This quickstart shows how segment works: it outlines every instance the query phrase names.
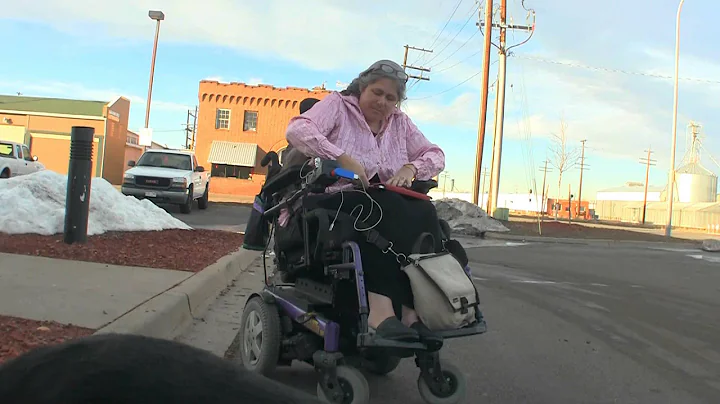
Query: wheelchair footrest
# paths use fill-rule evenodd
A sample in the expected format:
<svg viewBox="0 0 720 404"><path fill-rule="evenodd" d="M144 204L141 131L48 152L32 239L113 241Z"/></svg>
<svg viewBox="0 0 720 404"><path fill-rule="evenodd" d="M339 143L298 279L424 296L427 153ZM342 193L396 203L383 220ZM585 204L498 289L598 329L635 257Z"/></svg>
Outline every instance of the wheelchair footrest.
<svg viewBox="0 0 720 404"><path fill-rule="evenodd" d="M427 350L426 345L420 342L406 342L384 339L375 334L366 334L358 334L358 346L362 348L388 348L406 350Z"/></svg>
<svg viewBox="0 0 720 404"><path fill-rule="evenodd" d="M485 321L481 320L470 325L456 330L437 331L436 333L443 337L443 339L450 339L469 336L473 335L484 334L487 330L487 326Z"/></svg>

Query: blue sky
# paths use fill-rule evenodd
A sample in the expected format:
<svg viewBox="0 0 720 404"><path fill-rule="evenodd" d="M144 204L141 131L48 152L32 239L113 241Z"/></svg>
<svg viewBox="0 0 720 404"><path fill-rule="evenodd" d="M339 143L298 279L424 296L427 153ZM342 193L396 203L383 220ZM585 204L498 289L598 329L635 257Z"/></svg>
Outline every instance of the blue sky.
<svg viewBox="0 0 720 404"><path fill-rule="evenodd" d="M374 60L388 58L402 62L404 44L435 49L432 55L410 52L409 62L431 67L430 80L413 85L404 108L428 137L446 149L448 173L460 190L471 189L477 132L480 76L469 79L481 69L482 34L475 34L476 11L478 4L471 0L357 1L209 0L199 3L186 0L128 0L120 3L102 0L38 0L4 4L0 25L0 36L17 40L4 41L5 62L0 64L0 93L106 100L120 94L132 99L130 128L136 130L143 125L154 25L147 15L148 8L164 10L157 58L150 126L154 128L156 141L175 147L183 145L186 111L197 104L198 81L208 78L283 86L313 87L324 82L329 89L339 89ZM579 147L581 139L587 139L586 162L590 167L583 179L583 194L592 199L596 190L644 179L644 167L637 162L650 145L659 164L651 169L651 185L664 185L669 164L672 103L672 81L673 63L676 0L651 0L590 2L570 0L526 0L525 5L537 11L537 30L533 38L508 60L505 127L503 150L501 192L526 191L535 179L539 188L543 175L538 171L564 116L569 148ZM709 154L720 160L720 51L712 38L720 37L720 29L711 12L716 7L711 0L688 0L682 13L678 165L685 151L685 127L691 119L702 123L703 142ZM495 91L491 91L484 165L489 167ZM519 0L507 0L513 24L527 23ZM579 170L565 172L561 192L566 195L568 183L577 190ZM557 169L547 174L552 196L557 192ZM715 173L720 169L705 153L703 163ZM524 33L508 34L509 44L523 40ZM496 63L491 70L491 83L496 76ZM456 6L458 10L441 32Z"/></svg>

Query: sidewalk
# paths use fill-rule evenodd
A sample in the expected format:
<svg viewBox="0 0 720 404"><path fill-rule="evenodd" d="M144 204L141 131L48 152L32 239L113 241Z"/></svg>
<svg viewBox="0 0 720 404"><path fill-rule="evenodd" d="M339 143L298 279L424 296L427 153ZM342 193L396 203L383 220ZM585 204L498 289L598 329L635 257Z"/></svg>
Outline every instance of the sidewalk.
<svg viewBox="0 0 720 404"><path fill-rule="evenodd" d="M10 254L0 254L0 315L4 315L42 321L47 320L89 328L101 332L117 332L143 334L163 338L174 338L185 330L241 273L246 270L259 254L244 249L224 257L197 273L173 270L120 266Z"/></svg>

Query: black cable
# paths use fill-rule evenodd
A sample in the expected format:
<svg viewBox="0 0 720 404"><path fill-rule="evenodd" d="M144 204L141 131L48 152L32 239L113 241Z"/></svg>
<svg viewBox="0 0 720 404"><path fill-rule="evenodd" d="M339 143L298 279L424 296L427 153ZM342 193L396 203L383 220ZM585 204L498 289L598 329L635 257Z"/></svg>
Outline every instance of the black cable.
<svg viewBox="0 0 720 404"><path fill-rule="evenodd" d="M470 40L475 37L479 31L475 31L463 44L452 53L451 54L441 61L430 67L431 70L443 63L449 59L453 56L461 49L468 44ZM443 71L445 70L441 70L439 71Z"/></svg>
<svg viewBox="0 0 720 404"><path fill-rule="evenodd" d="M453 37L450 41L448 41L442 49L434 55L431 59L426 62L427 65L440 55L457 37L465 28L470 21L475 15L475 14L479 8L479 4L478 6L474 6L472 11L467 19L463 25ZM447 58L444 60L443 61L447 60Z"/></svg>
<svg viewBox="0 0 720 404"><path fill-rule="evenodd" d="M435 44L444 31L447 26L454 16L457 11L463 0L459 0L454 9L453 12L447 20L445 24L441 30L440 30L428 49L432 49L432 48ZM422 55L422 54L411 64L414 65L421 59Z"/></svg>

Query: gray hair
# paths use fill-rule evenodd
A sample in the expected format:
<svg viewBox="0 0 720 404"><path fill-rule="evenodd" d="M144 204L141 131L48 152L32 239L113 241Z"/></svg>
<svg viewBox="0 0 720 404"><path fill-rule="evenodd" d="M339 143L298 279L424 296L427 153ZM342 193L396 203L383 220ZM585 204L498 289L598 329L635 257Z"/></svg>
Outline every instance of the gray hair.
<svg viewBox="0 0 720 404"><path fill-rule="evenodd" d="M389 73L381 69L376 69L371 67L371 68L363 72L351 82L345 90L341 91L342 96L352 95L359 98L361 93L370 85L381 79L386 78L391 80L396 84L398 96L398 105L406 99L406 81L402 80L395 74Z"/></svg>

